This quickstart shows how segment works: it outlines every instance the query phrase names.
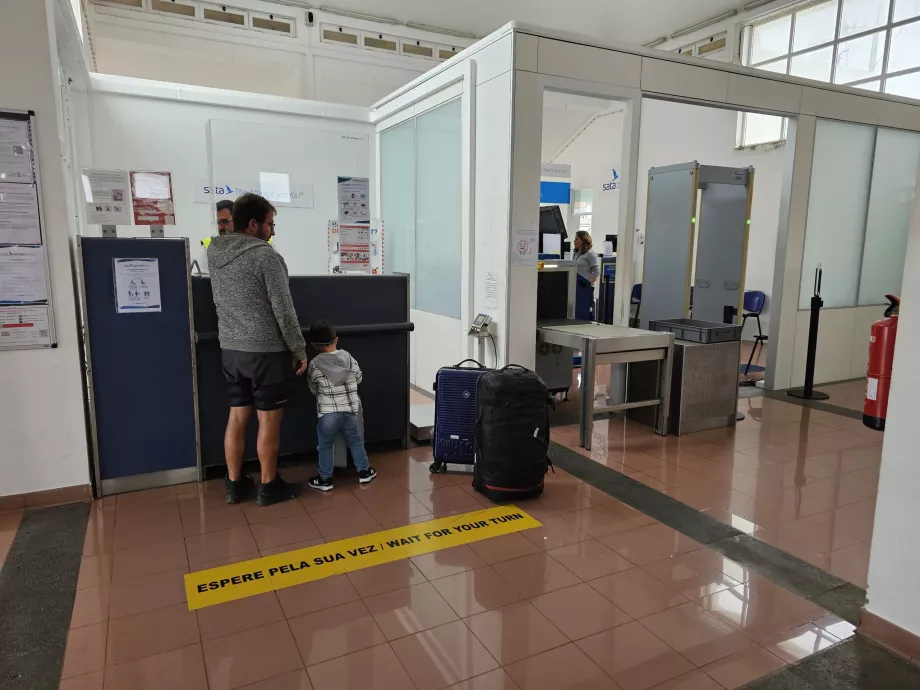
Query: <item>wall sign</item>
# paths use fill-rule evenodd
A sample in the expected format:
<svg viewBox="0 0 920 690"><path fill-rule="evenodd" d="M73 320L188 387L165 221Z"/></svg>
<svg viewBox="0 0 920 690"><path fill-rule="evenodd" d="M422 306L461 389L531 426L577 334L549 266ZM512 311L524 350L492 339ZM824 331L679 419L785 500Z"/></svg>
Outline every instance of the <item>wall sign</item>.
<svg viewBox="0 0 920 690"><path fill-rule="evenodd" d="M215 204L224 199L234 200L245 193L254 193L264 197L275 205L296 208L314 208L314 185L300 183L289 181L266 180L266 184L251 180L247 181L222 178L217 180L213 186L207 178L198 178L196 182L194 198L195 203Z"/></svg>
<svg viewBox="0 0 920 690"><path fill-rule="evenodd" d="M369 178L361 177L344 177L338 176L337 181L338 209L338 220L340 224L347 223L370 224L369 194Z"/></svg>
<svg viewBox="0 0 920 690"><path fill-rule="evenodd" d="M130 175L133 206L134 224L139 225L175 225L175 217L171 173L167 172L153 172L131 171Z"/></svg>
<svg viewBox="0 0 920 690"><path fill-rule="evenodd" d="M158 259L150 258L113 258L117 313L122 314L131 313L162 312Z"/></svg>
<svg viewBox="0 0 920 690"><path fill-rule="evenodd" d="M541 176L546 177L552 177L570 179L571 177L571 165L567 164L551 163L541 163Z"/></svg>
<svg viewBox="0 0 920 690"><path fill-rule="evenodd" d="M622 184L620 176L618 172L615 168L607 168L605 171L608 179L602 185L602 191L605 192L617 191Z"/></svg>
<svg viewBox="0 0 920 690"><path fill-rule="evenodd" d="M86 217L88 223L110 225L132 225L132 215L129 196L131 184L128 171L117 170L99 170L83 169L82 174L82 181L86 204Z"/></svg>

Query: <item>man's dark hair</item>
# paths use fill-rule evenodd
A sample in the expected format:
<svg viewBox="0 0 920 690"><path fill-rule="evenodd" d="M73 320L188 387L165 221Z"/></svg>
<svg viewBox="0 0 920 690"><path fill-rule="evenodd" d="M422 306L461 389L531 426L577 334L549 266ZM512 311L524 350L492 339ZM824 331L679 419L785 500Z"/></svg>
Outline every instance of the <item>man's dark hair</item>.
<svg viewBox="0 0 920 690"><path fill-rule="evenodd" d="M325 320L319 320L312 325L309 332L309 339L312 344L319 345L330 345L336 340L336 332L335 327L332 322Z"/></svg>
<svg viewBox="0 0 920 690"><path fill-rule="evenodd" d="M216 207L216 211L229 210L232 214L234 207L234 201L227 199L217 202Z"/></svg>
<svg viewBox="0 0 920 690"><path fill-rule="evenodd" d="M232 215L234 232L244 232L248 227L250 221L253 220L260 224L264 223L269 212L277 212L274 206L267 200L261 196L252 193L248 193L238 197L233 204Z"/></svg>

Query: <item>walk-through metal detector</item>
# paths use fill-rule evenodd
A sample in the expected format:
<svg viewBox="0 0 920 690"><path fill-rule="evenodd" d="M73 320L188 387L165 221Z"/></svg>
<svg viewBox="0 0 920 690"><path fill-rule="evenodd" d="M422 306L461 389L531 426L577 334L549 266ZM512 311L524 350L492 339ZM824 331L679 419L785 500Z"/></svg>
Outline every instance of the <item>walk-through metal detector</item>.
<svg viewBox="0 0 920 690"><path fill-rule="evenodd" d="M691 316L696 320L725 323L737 323L743 307L745 272L754 176L754 168L732 168L701 165L695 160L691 163L651 168L649 172L642 296L640 315L642 328L648 328L649 322Z"/></svg>

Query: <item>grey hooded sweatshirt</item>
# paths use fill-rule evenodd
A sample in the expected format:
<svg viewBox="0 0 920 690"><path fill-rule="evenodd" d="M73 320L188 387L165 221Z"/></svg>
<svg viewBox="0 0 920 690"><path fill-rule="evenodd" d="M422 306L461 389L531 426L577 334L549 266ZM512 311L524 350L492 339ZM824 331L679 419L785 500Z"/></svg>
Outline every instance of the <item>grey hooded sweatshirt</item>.
<svg viewBox="0 0 920 690"><path fill-rule="evenodd" d="M219 341L222 349L246 352L290 352L298 360L306 359L306 347L290 293L288 272L284 260L267 242L246 234L232 233L212 238L207 251L213 296L217 312Z"/></svg>

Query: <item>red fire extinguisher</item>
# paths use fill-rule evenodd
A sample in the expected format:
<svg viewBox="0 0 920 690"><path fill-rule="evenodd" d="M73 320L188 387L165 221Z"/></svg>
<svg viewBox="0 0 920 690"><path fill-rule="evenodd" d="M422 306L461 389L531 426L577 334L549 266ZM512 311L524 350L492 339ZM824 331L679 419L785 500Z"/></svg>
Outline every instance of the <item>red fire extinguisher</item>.
<svg viewBox="0 0 920 690"><path fill-rule="evenodd" d="M874 323L871 328L868 366L863 419L864 425L875 430L883 431L885 427L894 353L898 322L899 297L890 294L885 296L890 303L884 314L885 318Z"/></svg>

